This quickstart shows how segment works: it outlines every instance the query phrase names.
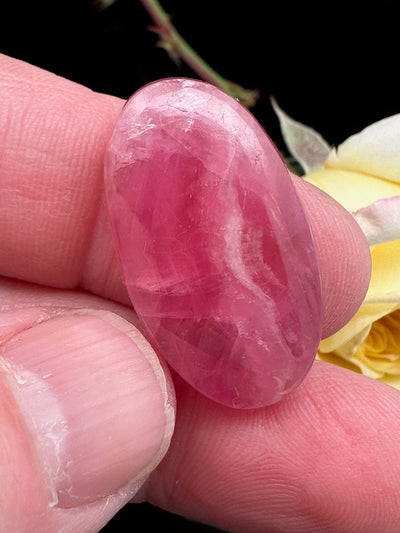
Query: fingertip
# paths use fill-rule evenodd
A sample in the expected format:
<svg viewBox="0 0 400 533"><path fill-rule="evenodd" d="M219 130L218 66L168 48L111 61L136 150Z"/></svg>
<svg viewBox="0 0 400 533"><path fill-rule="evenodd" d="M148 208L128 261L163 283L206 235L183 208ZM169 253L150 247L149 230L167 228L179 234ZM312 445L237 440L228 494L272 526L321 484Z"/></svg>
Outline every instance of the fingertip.
<svg viewBox="0 0 400 533"><path fill-rule="evenodd" d="M8 396L3 396L0 405L1 420L6 422L0 443L14 450L1 455L0 471L7 473L6 493L7 517L10 521L10 531L24 531L26 520L42 531L58 530L61 524L69 523L73 532L76 520L87 520L95 524L107 514L108 518L133 497L166 453L172 436L175 414L173 392L168 373L146 341L132 325L112 313L104 311L84 310L56 314L16 334L3 344L0 379L7 385ZM7 397L9 406L5 409L8 419L1 414ZM98 516L94 519L92 515L97 506ZM46 529L46 523L55 529Z"/></svg>
<svg viewBox="0 0 400 533"><path fill-rule="evenodd" d="M320 269L323 309L322 338L326 338L336 332L348 322L360 306L368 289L371 272L371 255L367 241L359 226L352 215L331 197L313 185L296 176L292 176L310 223L315 242Z"/></svg>

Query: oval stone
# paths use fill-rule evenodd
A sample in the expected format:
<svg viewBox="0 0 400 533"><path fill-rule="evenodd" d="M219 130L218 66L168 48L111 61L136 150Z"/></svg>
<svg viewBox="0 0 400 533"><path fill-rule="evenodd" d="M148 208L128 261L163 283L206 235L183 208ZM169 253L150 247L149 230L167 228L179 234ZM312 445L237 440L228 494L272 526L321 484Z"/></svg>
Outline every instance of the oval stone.
<svg viewBox="0 0 400 533"><path fill-rule="evenodd" d="M186 79L164 79L145 86L128 100L116 124L106 153L105 180L108 207L123 276L133 305L143 325L143 331L156 351L193 387L211 399L227 406L246 409L265 406L276 402L300 384L310 368L319 345L322 313L319 270L311 230L288 170L270 139L251 113L236 100L208 83Z"/></svg>

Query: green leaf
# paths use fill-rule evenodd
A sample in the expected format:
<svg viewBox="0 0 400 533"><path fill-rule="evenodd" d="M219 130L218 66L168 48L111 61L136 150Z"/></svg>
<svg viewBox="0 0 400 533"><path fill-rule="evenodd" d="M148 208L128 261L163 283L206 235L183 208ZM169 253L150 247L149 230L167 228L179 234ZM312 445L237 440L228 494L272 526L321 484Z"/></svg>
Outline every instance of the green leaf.
<svg viewBox="0 0 400 533"><path fill-rule="evenodd" d="M324 163L331 150L331 148L321 135L313 129L289 117L278 105L275 99L271 97L271 104L279 120L282 134L288 149L290 153L302 167L305 173L318 170L324 167Z"/></svg>

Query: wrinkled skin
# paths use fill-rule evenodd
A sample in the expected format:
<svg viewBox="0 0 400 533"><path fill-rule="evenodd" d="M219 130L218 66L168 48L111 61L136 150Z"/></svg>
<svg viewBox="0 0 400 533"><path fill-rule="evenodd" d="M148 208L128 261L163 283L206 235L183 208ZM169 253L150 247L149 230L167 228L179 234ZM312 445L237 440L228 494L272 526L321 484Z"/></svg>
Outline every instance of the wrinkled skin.
<svg viewBox="0 0 400 533"><path fill-rule="evenodd" d="M79 463L73 463L75 500L60 499L58 505L51 505L52 470L43 470L44 461L36 459L41 435L27 421L27 405L22 401L24 382L12 380L6 366L0 365L0 476L3 481L0 514L7 533L36 531L96 532L130 499L145 500L171 511L236 532L396 532L400 518L400 468L397 436L400 431L400 393L366 377L317 361L300 388L273 407L251 411L235 411L210 402L167 371L141 343L126 343L121 332L134 337L135 317L120 278L103 197L102 172L104 149L123 101L102 95L5 56L0 58L0 272L2 361L15 358L29 368L39 352L41 332L55 324L48 317L60 317L59 327L51 329L52 349L47 358L54 377L74 375L83 390L93 391L93 398L106 395L101 409L91 409L86 441L78 432L70 436L68 447L81 442L86 455L98 453L98 445L112 419L123 472L106 469L114 454L102 456L102 474L95 482L80 479ZM340 328L359 307L369 282L369 250L357 226L346 212L319 190L294 178L312 226L319 255L324 306L324 336ZM113 380L113 386L104 390L101 380L92 376L93 350L102 356ZM70 338L80 339L66 354L62 348ZM136 425L140 421L149 432L140 432ZM144 443L139 461L137 442ZM176 404L176 425L170 441ZM40 319L46 325L31 328ZM158 464L170 444L166 457ZM130 364L136 360L139 370Z"/></svg>

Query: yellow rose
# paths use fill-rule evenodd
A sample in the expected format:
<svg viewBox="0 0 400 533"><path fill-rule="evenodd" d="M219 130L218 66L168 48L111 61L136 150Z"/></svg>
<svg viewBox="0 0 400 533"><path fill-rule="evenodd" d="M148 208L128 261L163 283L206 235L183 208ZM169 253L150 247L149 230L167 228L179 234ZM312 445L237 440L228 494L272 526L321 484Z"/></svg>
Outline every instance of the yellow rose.
<svg viewBox="0 0 400 533"><path fill-rule="evenodd" d="M318 358L348 367L400 389L400 240L391 240L399 237L400 207L400 114L383 120L370 126L358 134L351 137L328 155L323 169L306 174L305 179L329 194L349 210L355 213L371 244L372 274L370 285L364 303L349 323L334 335L320 342Z"/></svg>
<svg viewBox="0 0 400 533"><path fill-rule="evenodd" d="M326 192L354 214L365 234L371 247L372 273L369 289L363 304L354 317L334 335L321 341L317 358L346 367L387 383L400 390L400 114L381 120L349 138L335 150L331 149L318 133L287 116L273 99L272 104L279 118L283 135L290 152L306 172L304 179Z"/></svg>

